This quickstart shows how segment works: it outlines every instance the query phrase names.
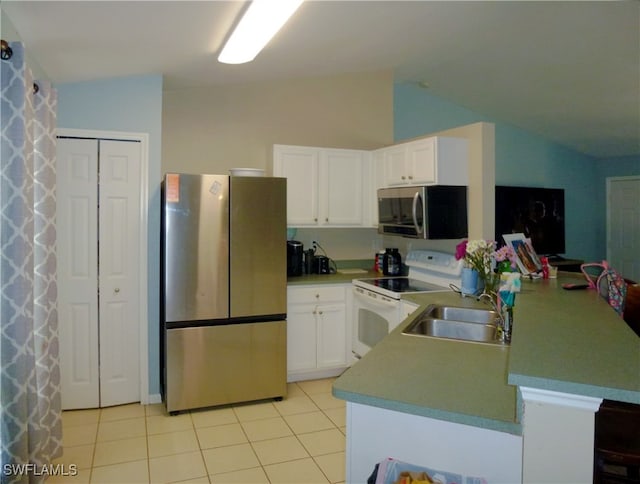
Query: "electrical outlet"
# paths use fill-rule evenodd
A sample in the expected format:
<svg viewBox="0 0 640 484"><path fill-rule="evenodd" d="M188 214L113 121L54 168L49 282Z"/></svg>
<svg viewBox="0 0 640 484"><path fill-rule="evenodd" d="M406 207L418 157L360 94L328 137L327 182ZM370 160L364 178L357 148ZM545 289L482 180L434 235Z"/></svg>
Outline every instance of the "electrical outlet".
<svg viewBox="0 0 640 484"><path fill-rule="evenodd" d="M320 244L315 240L313 240L312 243L314 251L318 251L317 250Z"/></svg>

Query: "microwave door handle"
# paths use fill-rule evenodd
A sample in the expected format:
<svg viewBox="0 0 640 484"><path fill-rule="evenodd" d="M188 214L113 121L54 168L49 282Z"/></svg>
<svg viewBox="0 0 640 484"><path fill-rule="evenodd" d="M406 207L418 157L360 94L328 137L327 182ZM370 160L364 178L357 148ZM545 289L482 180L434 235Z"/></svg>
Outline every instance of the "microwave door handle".
<svg viewBox="0 0 640 484"><path fill-rule="evenodd" d="M419 191L417 191L414 196L413 198L412 209L412 213L413 223L417 234L422 234L423 232L423 227L422 227L418 224L417 213L417 209L418 201L420 200L421 196Z"/></svg>

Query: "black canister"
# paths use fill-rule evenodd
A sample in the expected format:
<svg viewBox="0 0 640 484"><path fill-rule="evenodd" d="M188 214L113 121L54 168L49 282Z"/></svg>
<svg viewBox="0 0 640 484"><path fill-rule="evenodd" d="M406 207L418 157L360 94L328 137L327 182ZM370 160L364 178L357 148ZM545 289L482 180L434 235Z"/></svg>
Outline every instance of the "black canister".
<svg viewBox="0 0 640 484"><path fill-rule="evenodd" d="M397 248L387 248L383 257L383 275L390 276L395 276L401 274L401 256Z"/></svg>
<svg viewBox="0 0 640 484"><path fill-rule="evenodd" d="M287 276L301 276L303 272L303 245L300 241L290 240L287 243Z"/></svg>
<svg viewBox="0 0 640 484"><path fill-rule="evenodd" d="M305 251L304 252L304 262L305 274L312 274L314 271L314 265L315 253L314 249L311 248Z"/></svg>

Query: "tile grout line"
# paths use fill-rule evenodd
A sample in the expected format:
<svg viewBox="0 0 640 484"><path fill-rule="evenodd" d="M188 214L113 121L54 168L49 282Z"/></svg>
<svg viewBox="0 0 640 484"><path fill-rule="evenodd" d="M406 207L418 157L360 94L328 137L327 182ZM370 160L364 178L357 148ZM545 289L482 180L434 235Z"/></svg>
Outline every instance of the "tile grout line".
<svg viewBox="0 0 640 484"><path fill-rule="evenodd" d="M296 439L307 453L309 458L311 458L314 463L328 482L331 483L331 480L326 474L322 468L318 463L315 458L300 439L298 434L289 424L286 420L283 414L283 419L289 427L293 433ZM306 392L303 388L297 385L302 391L305 395L322 414L335 426L335 422L332 421L324 412L315 401L310 394ZM301 460L300 458L295 460Z"/></svg>
<svg viewBox="0 0 640 484"><path fill-rule="evenodd" d="M203 451L198 434L193 417L193 414L191 410L189 410L189 419L191 423L191 427L194 433L196 438L196 442L198 443L198 449L205 473L205 477L210 484L211 481L209 471Z"/></svg>
<svg viewBox="0 0 640 484"><path fill-rule="evenodd" d="M278 416L283 421L298 443L308 456L287 460L281 463L290 462L310 458L318 468L327 481L332 482L315 458L333 454L341 452L331 452L317 456L313 456L310 451L300 439L300 435L309 434L336 429L344 436L344 433L339 426L314 399L313 396L326 394L331 395L331 391L309 392L296 382L289 383L295 385L302 392L297 396L305 396L313 405L313 410L297 413L285 414L272 402ZM311 413L319 411L331 424L331 429L321 429L308 432L297 433L285 417ZM93 441L93 446L89 471L89 480L91 481L95 468L98 441L98 437L102 425L110 422L104 420L103 409L99 409L98 422ZM148 418L153 415L149 414L150 406L144 406L144 417L147 470L147 480L151 483L151 472L150 439L148 423ZM265 466L260 460L254 444L249 438L242 421L236 411L236 406L231 406L235 418L259 465L265 476L269 479ZM189 429L194 432L205 472L205 477L211 483L211 475L207 467L201 440L199 436L192 412L188 411L190 422ZM252 420L262 420L271 417L265 417ZM124 420L125 418L115 418L115 420ZM325 410L333 410L332 407ZM165 433L174 433L170 431Z"/></svg>
<svg viewBox="0 0 640 484"><path fill-rule="evenodd" d="M89 469L89 477L88 482L90 483L92 482L94 466L97 449L98 434L99 434L102 416L102 410L100 407L98 410L98 416L95 436L94 437L93 448L91 460L91 466Z"/></svg>

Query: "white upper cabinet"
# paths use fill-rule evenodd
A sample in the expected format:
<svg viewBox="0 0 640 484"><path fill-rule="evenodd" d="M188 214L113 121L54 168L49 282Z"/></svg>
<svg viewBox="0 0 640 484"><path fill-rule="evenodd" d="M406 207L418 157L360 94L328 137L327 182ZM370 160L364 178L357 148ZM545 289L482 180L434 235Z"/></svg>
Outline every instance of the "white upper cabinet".
<svg viewBox="0 0 640 484"><path fill-rule="evenodd" d="M381 150L372 151L370 166L370 175L368 184L365 190L365 225L369 227L377 227L378 223L378 211L377 188L385 186L385 153Z"/></svg>
<svg viewBox="0 0 640 484"><path fill-rule="evenodd" d="M365 153L356 150L322 149L320 153L320 188L321 216L320 225L361 226L363 222L363 190L365 174Z"/></svg>
<svg viewBox="0 0 640 484"><path fill-rule="evenodd" d="M408 184L413 178L413 174L409 174L407 163L406 146L402 145L398 145L378 150L383 159L383 171L384 175L383 182L384 185L393 185Z"/></svg>
<svg viewBox="0 0 640 484"><path fill-rule="evenodd" d="M273 176L287 178L287 226L300 226L317 225L319 217L318 193L319 189L319 162L320 154L318 149L309 147L274 145L274 157Z"/></svg>
<svg viewBox="0 0 640 484"><path fill-rule="evenodd" d="M465 139L445 137L427 137L387 147L373 151L282 145L274 145L273 160L273 176L287 178L287 225L293 227L377 227L377 188L410 185L468 185L468 143Z"/></svg>
<svg viewBox="0 0 640 484"><path fill-rule="evenodd" d="M383 156L384 174L384 186L413 185L468 185L468 164L467 141L463 139L442 137L429 137L395 145L377 150Z"/></svg>
<svg viewBox="0 0 640 484"><path fill-rule="evenodd" d="M368 199L369 173L368 164L369 152L360 150L333 149L282 145L274 145L273 176L287 177L287 222L288 226L360 227L367 223L365 219L369 214L364 202Z"/></svg>

